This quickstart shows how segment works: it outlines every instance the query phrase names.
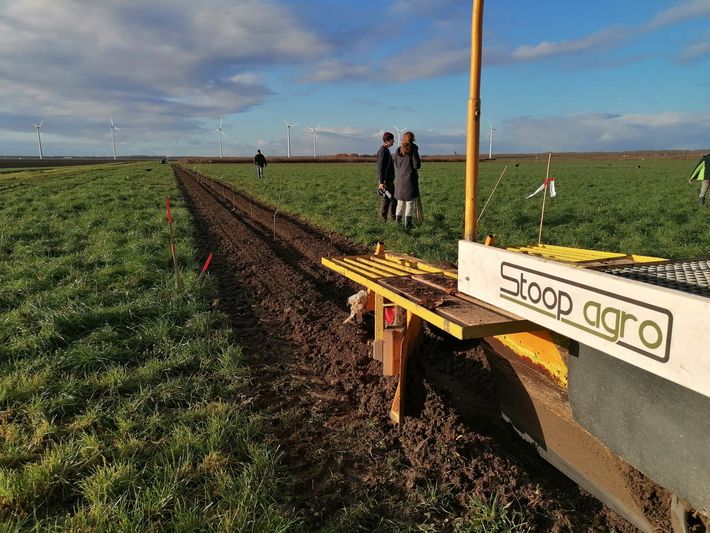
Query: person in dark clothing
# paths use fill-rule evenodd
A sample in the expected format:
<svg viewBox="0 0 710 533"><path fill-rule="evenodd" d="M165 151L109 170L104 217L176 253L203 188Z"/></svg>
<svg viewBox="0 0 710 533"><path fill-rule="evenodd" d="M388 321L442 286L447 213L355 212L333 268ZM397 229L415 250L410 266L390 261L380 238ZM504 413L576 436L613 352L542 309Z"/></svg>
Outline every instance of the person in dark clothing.
<svg viewBox="0 0 710 533"><path fill-rule="evenodd" d="M419 154L418 146L414 143L415 137L413 133L408 131L403 134L401 146L395 151L394 160L396 173L395 184L395 196L397 200L396 219L400 224L403 220L405 231L412 227L412 218L416 210L416 204L420 196L418 180L419 180L418 171L421 167L421 160Z"/></svg>
<svg viewBox="0 0 710 533"><path fill-rule="evenodd" d="M380 148L377 154L377 163L378 191L381 196L380 211L380 217L383 222L387 222L388 212L393 220L395 220L397 202L394 196L395 188L394 184L395 174L392 156L389 149L394 143L394 135L390 132L384 132L383 137L383 144Z"/></svg>
<svg viewBox="0 0 710 533"><path fill-rule="evenodd" d="M704 155L697 165L690 178L689 183L696 181L701 181L701 186L698 201L699 206L704 205L707 192L710 187L710 153Z"/></svg>
<svg viewBox="0 0 710 533"><path fill-rule="evenodd" d="M265 156L261 152L260 150L257 150L257 153L254 158L254 163L256 167L257 175L258 178L264 178L264 168L267 164Z"/></svg>

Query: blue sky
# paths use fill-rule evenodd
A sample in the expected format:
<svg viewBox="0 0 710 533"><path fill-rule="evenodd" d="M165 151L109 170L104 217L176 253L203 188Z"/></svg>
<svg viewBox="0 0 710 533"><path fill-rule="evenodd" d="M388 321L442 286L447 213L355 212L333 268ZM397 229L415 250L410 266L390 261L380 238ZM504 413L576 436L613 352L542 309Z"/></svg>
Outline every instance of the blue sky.
<svg viewBox="0 0 710 533"><path fill-rule="evenodd" d="M0 155L37 155L37 139L32 123L44 120L42 138L45 155L110 155L109 112L121 130L117 135L117 153L215 156L218 152L217 124L224 115L224 156L252 155L258 147L268 156L286 154L286 120L292 122L292 155L313 155L312 137L303 129L319 125L318 154L375 153L383 131L398 127L414 130L423 154L464 152L469 69L471 2L464 0L395 0L391 2L320 0L100 0L0 0ZM710 145L710 0L598 0L594 2L487 0L484 17L484 64L482 84L482 152L488 152L488 121L495 125L494 152L615 151L642 149L707 149Z"/></svg>

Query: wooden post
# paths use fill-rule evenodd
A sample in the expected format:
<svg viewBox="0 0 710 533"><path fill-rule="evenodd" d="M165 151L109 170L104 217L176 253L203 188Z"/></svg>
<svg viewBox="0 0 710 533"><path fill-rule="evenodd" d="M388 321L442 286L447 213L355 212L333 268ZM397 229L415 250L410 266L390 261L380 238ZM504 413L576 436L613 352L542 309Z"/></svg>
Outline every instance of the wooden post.
<svg viewBox="0 0 710 533"><path fill-rule="evenodd" d="M375 293L375 310L374 329L373 354L373 358L378 361L383 361L385 327L384 306L384 296Z"/></svg>
<svg viewBox="0 0 710 533"><path fill-rule="evenodd" d="M418 316L408 311L407 314L407 324L399 346L399 381L390 411L390 417L395 423L400 424L404 415L406 380L407 369L409 358L416 348L420 339L423 325L422 319Z"/></svg>
<svg viewBox="0 0 710 533"><path fill-rule="evenodd" d="M506 165L503 170L492 191L488 199L484 205L480 213L477 218L477 221L481 221L480 220L486 208L497 188L505 173L507 169L507 165Z"/></svg>
<svg viewBox="0 0 710 533"><path fill-rule="evenodd" d="M541 219L540 223L539 232L538 245L541 245L542 235L544 216L545 207L548 185L549 173L550 171L551 153L549 153L547 167L546 176L544 184L543 199L541 214Z"/></svg>

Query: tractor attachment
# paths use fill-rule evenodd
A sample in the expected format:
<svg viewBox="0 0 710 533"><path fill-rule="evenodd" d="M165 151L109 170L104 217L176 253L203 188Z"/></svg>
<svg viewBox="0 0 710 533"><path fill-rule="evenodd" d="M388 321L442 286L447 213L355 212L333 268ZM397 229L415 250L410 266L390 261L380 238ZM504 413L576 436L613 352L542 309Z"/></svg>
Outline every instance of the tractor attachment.
<svg viewBox="0 0 710 533"><path fill-rule="evenodd" d="M400 423L403 412L405 391L404 387L408 358L417 347L424 320L461 340L526 331L534 328L532 323L458 292L456 271L450 267L425 262L409 255L385 253L383 244L378 244L375 253L368 255L322 258L322 264L363 286L369 291L367 309L375 314L373 358L383 363L383 375L400 377L390 413L394 423Z"/></svg>
<svg viewBox="0 0 710 533"><path fill-rule="evenodd" d="M710 430L706 414L709 408L707 364L696 356L692 320L673 320L676 315L706 316L710 291L710 262L671 262L660 258L542 245L504 249L461 241L458 268L426 262L405 254L385 253L382 244L370 255L323 258L322 264L363 286L367 291L366 310L375 311L373 358L382 362L384 375L400 377L389 415L399 425L404 415L407 365L426 322L460 339L481 339L496 384L503 418L526 440L534 444L541 456L643 531L654 532L639 491L646 482L657 483L668 492L668 511L676 532L688 531L682 525L693 510L707 517L710 458L704 439Z"/></svg>

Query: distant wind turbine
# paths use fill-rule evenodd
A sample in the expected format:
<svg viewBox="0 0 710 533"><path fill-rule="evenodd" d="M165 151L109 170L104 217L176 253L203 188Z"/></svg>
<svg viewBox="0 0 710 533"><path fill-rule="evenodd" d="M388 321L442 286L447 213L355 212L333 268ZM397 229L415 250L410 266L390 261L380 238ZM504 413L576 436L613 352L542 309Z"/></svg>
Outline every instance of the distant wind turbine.
<svg viewBox="0 0 710 533"><path fill-rule="evenodd" d="M222 136L227 137L223 129L223 118L224 117L220 116L220 120L219 127L214 130L214 132L218 132L219 144L219 157L221 158L223 157L222 144Z"/></svg>
<svg viewBox="0 0 710 533"><path fill-rule="evenodd" d="M116 153L115 132L116 131L120 131L120 128L119 128L115 125L111 115L109 114L110 125L110 129L112 138L113 152L113 159L116 160L117 158Z"/></svg>
<svg viewBox="0 0 710 533"><path fill-rule="evenodd" d="M397 146L400 146L401 144L401 134L406 131L406 128L399 128L395 125L393 125L395 129L397 132Z"/></svg>
<svg viewBox="0 0 710 533"><path fill-rule="evenodd" d="M314 128L306 128L306 129L313 137L313 157L316 158L316 152L317 142L318 132L321 124L317 124L319 125Z"/></svg>
<svg viewBox="0 0 710 533"><path fill-rule="evenodd" d="M291 156L291 135L290 131L291 127L297 125L297 123L290 123L284 119L283 121L286 125L287 129L287 157L290 158Z"/></svg>
<svg viewBox="0 0 710 533"><path fill-rule="evenodd" d="M499 129L494 128L491 121L489 121L489 127L490 125L489 134L490 141L489 146L489 159L492 159L492 147L493 141L494 131L504 131Z"/></svg>
<svg viewBox="0 0 710 533"><path fill-rule="evenodd" d="M33 125L36 129L37 134L38 138L39 152L39 157L40 161L43 157L43 154L42 147L40 131L43 124L43 120L38 124L33 123Z"/></svg>

